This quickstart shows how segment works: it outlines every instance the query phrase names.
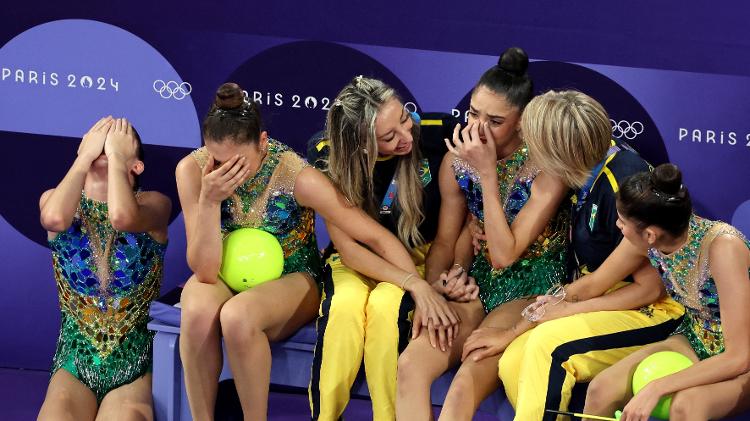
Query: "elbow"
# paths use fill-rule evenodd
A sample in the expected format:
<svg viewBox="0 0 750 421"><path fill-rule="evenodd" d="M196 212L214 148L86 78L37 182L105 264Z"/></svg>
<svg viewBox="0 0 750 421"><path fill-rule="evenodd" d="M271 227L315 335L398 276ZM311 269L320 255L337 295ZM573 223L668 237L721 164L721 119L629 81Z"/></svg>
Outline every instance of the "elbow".
<svg viewBox="0 0 750 421"><path fill-rule="evenodd" d="M110 222L113 228L118 231L133 231L132 227L133 227L135 219L134 217L126 212L110 212L109 216Z"/></svg>
<svg viewBox="0 0 750 421"><path fill-rule="evenodd" d="M507 254L502 254L498 253L496 254L490 253L490 262L493 268L497 270L505 269L515 263L517 256L511 256Z"/></svg>
<svg viewBox="0 0 750 421"><path fill-rule="evenodd" d="M735 378L750 372L750 348L743 345L738 347L736 343L735 346L729 348L720 354L714 355L712 358L722 359L722 367L727 379Z"/></svg>
<svg viewBox="0 0 750 421"><path fill-rule="evenodd" d="M493 268L497 270L506 268L514 264L525 251L526 250L515 250L515 244L507 244L493 245L488 242L489 259Z"/></svg>
<svg viewBox="0 0 750 421"><path fill-rule="evenodd" d="M637 303L639 304L633 308L637 308L655 303L657 301L663 297L667 295L661 284L653 286L649 286L641 295L643 302Z"/></svg>
<svg viewBox="0 0 750 421"><path fill-rule="evenodd" d="M206 262L196 261L197 259L188 255L187 260L188 266L192 271L199 282L211 284L216 284L219 280L220 265L206 264Z"/></svg>
<svg viewBox="0 0 750 421"><path fill-rule="evenodd" d="M47 231L56 232L61 232L66 230L69 226L70 222L66 221L64 217L58 213L46 212L42 212L40 219L41 224Z"/></svg>
<svg viewBox="0 0 750 421"><path fill-rule="evenodd" d="M648 304L651 304L662 298L664 296L666 296L666 292L661 289L657 288L654 288L648 296L649 300Z"/></svg>
<svg viewBox="0 0 750 421"><path fill-rule="evenodd" d="M213 270L205 266L190 264L192 263L188 262L188 266L190 267L194 274L197 280L202 283L214 284L219 281L219 270Z"/></svg>
<svg viewBox="0 0 750 421"><path fill-rule="evenodd" d="M731 367L738 377L739 376L750 372L750 356L746 353L741 353L733 357L733 361Z"/></svg>
<svg viewBox="0 0 750 421"><path fill-rule="evenodd" d="M343 265L348 267L351 268L351 258L345 253L343 253L339 250L338 252L340 261Z"/></svg>
<svg viewBox="0 0 750 421"><path fill-rule="evenodd" d="M216 284L219 280L218 274L213 274L209 272L205 271L195 271L194 274L197 280L202 283L211 284Z"/></svg>

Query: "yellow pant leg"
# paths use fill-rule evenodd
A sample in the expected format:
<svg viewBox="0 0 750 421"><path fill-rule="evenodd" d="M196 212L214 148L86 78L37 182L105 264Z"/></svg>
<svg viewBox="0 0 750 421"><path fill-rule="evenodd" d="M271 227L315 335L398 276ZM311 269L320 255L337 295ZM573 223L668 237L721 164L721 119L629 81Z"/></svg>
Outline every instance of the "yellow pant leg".
<svg viewBox="0 0 750 421"><path fill-rule="evenodd" d="M373 285L369 279L343 265L339 259L338 255L334 253L327 261L331 269L330 277L326 274L324 280L324 290L317 325L318 337L316 345L309 391L309 396L313 419L328 420L335 420L339 419L349 401L351 388L362 362L364 347L365 308Z"/></svg>
<svg viewBox="0 0 750 421"><path fill-rule="evenodd" d="M656 342L665 338L678 326L682 310L672 300L666 300L642 310L597 312L580 314L544 323L521 336L509 346L499 363L499 374L511 401L516 409L516 421L556 420L554 415L545 413L545 409L567 410L573 385L577 382L588 382L597 374L645 344Z"/></svg>
<svg viewBox="0 0 750 421"><path fill-rule="evenodd" d="M405 347L408 342L410 330L410 314L414 307L411 297L400 288L390 283L380 282L371 293L366 310L366 320L364 354L364 362L368 386L373 408L373 417L374 421L395 419L396 378L398 355Z"/></svg>
<svg viewBox="0 0 750 421"><path fill-rule="evenodd" d="M505 392L507 398L513 407L517 407L518 388L520 379L520 370L527 341L532 331L532 330L526 332L514 340L506 349L498 363L498 375L502 382Z"/></svg>

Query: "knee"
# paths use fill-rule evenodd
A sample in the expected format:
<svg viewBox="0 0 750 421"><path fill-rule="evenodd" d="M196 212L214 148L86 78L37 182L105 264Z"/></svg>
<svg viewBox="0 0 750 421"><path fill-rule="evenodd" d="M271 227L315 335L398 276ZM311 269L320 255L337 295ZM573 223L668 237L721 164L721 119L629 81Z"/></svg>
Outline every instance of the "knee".
<svg viewBox="0 0 750 421"><path fill-rule="evenodd" d="M386 321L396 319L399 311L404 291L393 285L386 283L381 283L371 292L366 307L366 311L368 319Z"/></svg>
<svg viewBox="0 0 750 421"><path fill-rule="evenodd" d="M400 391L410 388L415 383L419 382L422 376L420 374L424 374L424 372L420 366L420 360L419 355L417 355L408 348L398 357L397 370L397 383Z"/></svg>
<svg viewBox="0 0 750 421"><path fill-rule="evenodd" d="M135 402L124 400L118 410L118 414L117 421L148 421L153 420L153 410L151 406L142 402Z"/></svg>
<svg viewBox="0 0 750 421"><path fill-rule="evenodd" d="M700 419L705 419L707 418L701 415L704 411L700 404L705 400L705 397L689 389L687 390L680 391L673 395L669 411L669 419L681 420Z"/></svg>
<svg viewBox="0 0 750 421"><path fill-rule="evenodd" d="M194 337L201 338L210 333L212 329L217 329L218 315L220 308L220 304L216 304L202 300L194 294L190 293L186 290L181 299L181 318L180 322L181 328L181 336Z"/></svg>
<svg viewBox="0 0 750 421"><path fill-rule="evenodd" d="M250 297L244 297L243 301L233 300L229 300L222 308L220 312L220 322L222 334L227 345L242 345L250 343L255 337L263 333L264 328L262 320L262 303L254 299L247 299Z"/></svg>
<svg viewBox="0 0 750 421"><path fill-rule="evenodd" d="M467 370L463 367L458 370L451 383L445 400L444 407L452 407L456 405L466 405L470 402L474 401L473 387L474 383L470 370Z"/></svg>
<svg viewBox="0 0 750 421"><path fill-rule="evenodd" d="M70 391L64 390L59 390L46 398L37 417L37 421L68 421L66 420L74 421L75 417L73 411L70 409L76 406L75 396Z"/></svg>
<svg viewBox="0 0 750 421"><path fill-rule="evenodd" d="M370 292L364 284L352 285L340 286L336 288L333 295L330 299L330 305L325 310L325 302L323 305L325 313L331 318L335 318L339 320L349 320L354 321L364 319L365 310Z"/></svg>
<svg viewBox="0 0 750 421"><path fill-rule="evenodd" d="M594 411L600 408L606 408L613 405L620 407L624 406L624 396L617 396L616 391L620 382L615 382L607 376L606 371L596 376L588 385L585 402L585 407Z"/></svg>

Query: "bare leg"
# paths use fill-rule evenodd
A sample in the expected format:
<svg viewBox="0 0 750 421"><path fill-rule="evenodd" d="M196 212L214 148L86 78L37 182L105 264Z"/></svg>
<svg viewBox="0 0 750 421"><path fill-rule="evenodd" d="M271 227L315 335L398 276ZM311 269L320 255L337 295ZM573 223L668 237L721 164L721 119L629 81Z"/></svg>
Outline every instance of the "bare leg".
<svg viewBox="0 0 750 421"><path fill-rule="evenodd" d="M612 416L617 409L622 409L633 396L631 387L633 374L638 364L644 359L655 352L666 351L677 351L689 357L696 362L698 358L682 335L672 337L664 341L648 345L634 352L600 373L590 382L587 392L584 413L593 415Z"/></svg>
<svg viewBox="0 0 750 421"><path fill-rule="evenodd" d="M191 412L194 419L203 421L213 419L219 377L222 365L222 357L220 337L219 314L221 307L234 295L221 280L214 284L202 283L193 275L188 281L182 293L181 300L182 309L181 314L180 354L183 366L186 390Z"/></svg>
<svg viewBox="0 0 750 421"><path fill-rule="evenodd" d="M97 402L95 394L86 386L77 379L69 372L64 369L60 369L51 378L43 404L38 415L37 421L77 421L94 420L97 410Z"/></svg>
<svg viewBox="0 0 750 421"><path fill-rule="evenodd" d="M224 335L227 353L242 407L245 420L266 420L267 412L271 363L270 341L282 340L292 334L317 315L320 302L320 297L316 284L308 274L294 273L276 280L262 284L235 296L224 305L220 315L222 331Z"/></svg>
<svg viewBox="0 0 750 421"><path fill-rule="evenodd" d="M461 319L459 334L448 351L444 352L430 345L427 331L423 330L418 338L412 341L398 359L396 412L398 420L425 420L432 419L432 411L430 399L430 389L433 381L453 365L459 362L464 341L479 324L484 316L484 312L478 300L468 303L451 303Z"/></svg>
<svg viewBox="0 0 750 421"><path fill-rule="evenodd" d="M475 362L469 357L461 365L449 388L440 416L440 420L471 420L478 408L481 402L501 385L497 372L498 362L502 354L497 355ZM482 322L480 327L490 327L504 329L509 329L520 319L522 310L533 300L523 299L505 303L491 311Z"/></svg>
<svg viewBox="0 0 750 421"><path fill-rule="evenodd" d="M137 379L131 383L121 386L109 392L102 401L96 419L98 421L153 421L154 417L153 412L153 404L151 390L151 373Z"/></svg>

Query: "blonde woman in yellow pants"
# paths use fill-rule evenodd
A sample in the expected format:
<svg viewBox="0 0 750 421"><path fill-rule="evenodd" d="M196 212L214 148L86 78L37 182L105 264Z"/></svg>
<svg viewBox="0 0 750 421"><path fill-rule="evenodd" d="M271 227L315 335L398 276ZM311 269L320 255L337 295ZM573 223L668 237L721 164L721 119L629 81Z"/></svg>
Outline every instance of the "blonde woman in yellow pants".
<svg viewBox="0 0 750 421"><path fill-rule="evenodd" d="M326 173L352 206L361 208L399 238L414 260L404 267L392 266L336 228L338 221L325 221L333 244L328 248L323 280L323 295L317 325L318 333L309 391L312 419L338 420L349 402L350 390L363 361L375 420L393 420L395 415L396 376L398 355L408 342L413 315L415 331L426 328L430 331L452 331L459 321L457 315L444 298L442 282L432 285L424 280L424 257L436 232L440 198L436 174L445 149L442 142L442 120L421 120L425 133L439 133L433 142L420 135L420 119L406 111L393 89L378 80L358 76L345 86L334 101L327 117L325 136L309 145L308 160ZM462 289L456 298L473 293Z"/></svg>

